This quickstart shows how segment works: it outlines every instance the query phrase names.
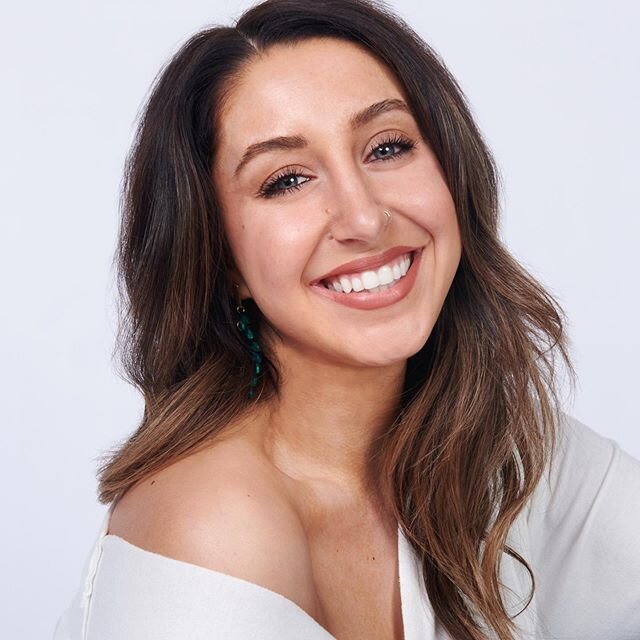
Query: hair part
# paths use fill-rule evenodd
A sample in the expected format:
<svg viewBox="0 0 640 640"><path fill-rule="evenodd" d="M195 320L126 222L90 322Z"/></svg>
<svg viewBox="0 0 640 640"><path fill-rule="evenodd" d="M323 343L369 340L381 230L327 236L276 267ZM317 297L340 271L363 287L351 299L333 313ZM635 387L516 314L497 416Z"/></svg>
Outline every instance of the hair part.
<svg viewBox="0 0 640 640"><path fill-rule="evenodd" d="M219 119L226 100L246 65L274 44L294 44L311 37L334 37L361 45L388 66L402 84L413 115L442 168L456 208L462 242L461 262L431 334L423 348L408 360L399 413L370 450L371 477L420 558L425 586L438 620L458 640L486 640L489 628L502 640L513 640L516 628L500 589L499 568L503 552L515 558L530 573L532 588L525 609L533 597L536 582L527 561L505 543L509 528L527 503L552 456L561 412L557 389L557 355L561 358L574 385L575 373L568 352L564 313L554 298L511 255L498 237L500 179L496 164L473 119L466 97L438 55L401 19L380 2L361 0L268 0L247 10L232 27L216 26L199 31L182 46L155 79L125 165L121 197L122 216L116 255L120 321L116 345L126 377L144 395L144 414L135 432L103 457L99 472L99 502L111 503L146 476L209 444L257 403L267 402L279 389L278 364L273 353L263 347L263 369L256 400L246 400L253 368L235 325L233 292L228 274L234 266L211 176L218 146ZM244 302L259 332L273 328L251 299Z"/></svg>

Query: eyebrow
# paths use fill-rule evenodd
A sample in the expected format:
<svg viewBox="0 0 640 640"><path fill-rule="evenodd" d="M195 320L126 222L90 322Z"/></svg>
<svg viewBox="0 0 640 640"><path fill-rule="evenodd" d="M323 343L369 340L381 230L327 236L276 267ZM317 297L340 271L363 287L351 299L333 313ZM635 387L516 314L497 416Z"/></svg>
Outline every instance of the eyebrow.
<svg viewBox="0 0 640 640"><path fill-rule="evenodd" d="M252 144L246 149L233 175L233 179L236 179L241 171L251 160L264 153L276 150L298 149L308 146L308 142L304 136L298 135L280 136ZM349 124L352 129L357 129L367 124L375 118L390 111L399 110L411 114L409 107L402 99L386 99L375 103L353 114L349 119Z"/></svg>

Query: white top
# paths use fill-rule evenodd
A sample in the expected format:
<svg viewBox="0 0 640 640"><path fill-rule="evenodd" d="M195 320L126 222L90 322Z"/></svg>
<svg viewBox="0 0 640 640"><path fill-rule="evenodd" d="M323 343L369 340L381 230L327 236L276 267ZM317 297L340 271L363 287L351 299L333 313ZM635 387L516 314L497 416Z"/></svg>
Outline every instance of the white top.
<svg viewBox="0 0 640 640"><path fill-rule="evenodd" d="M527 560L534 573L537 588L531 605L514 619L519 628L518 639L599 640L640 640L640 462L624 451L613 440L604 437L565 413L550 479L545 474L525 508L512 525L507 542ZM337 640L298 605L279 594L251 582L141 549L107 532L110 513L108 509L96 541L86 561L79 590L56 624L53 640L250 640ZM436 620L422 581L416 554L398 527L398 560L404 640L451 640ZM512 615L521 609L530 591L529 575L516 560L503 553L501 575L507 606Z"/></svg>

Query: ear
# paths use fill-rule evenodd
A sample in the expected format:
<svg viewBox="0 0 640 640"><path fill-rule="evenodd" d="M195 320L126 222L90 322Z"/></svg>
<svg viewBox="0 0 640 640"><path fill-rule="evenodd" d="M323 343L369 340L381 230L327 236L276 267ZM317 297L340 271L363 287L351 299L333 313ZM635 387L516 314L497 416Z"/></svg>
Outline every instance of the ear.
<svg viewBox="0 0 640 640"><path fill-rule="evenodd" d="M233 287L235 297L238 302L243 299L252 298L251 292L249 290L241 275L237 271L236 269L230 269L229 274Z"/></svg>

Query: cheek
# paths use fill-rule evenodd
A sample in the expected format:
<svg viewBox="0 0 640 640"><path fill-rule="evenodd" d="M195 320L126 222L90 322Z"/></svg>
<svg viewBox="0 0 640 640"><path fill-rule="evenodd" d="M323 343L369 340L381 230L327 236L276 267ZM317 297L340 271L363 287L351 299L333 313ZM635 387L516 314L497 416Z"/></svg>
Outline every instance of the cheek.
<svg viewBox="0 0 640 640"><path fill-rule="evenodd" d="M429 173L422 172L412 177L398 192L403 194L401 204L404 211L413 218L414 222L430 233L434 239L449 237L455 239L458 235L458 225L457 216L453 200L446 184L437 173Z"/></svg>
<svg viewBox="0 0 640 640"><path fill-rule="evenodd" d="M258 213L238 216L233 233L235 240L234 252L237 256L246 281L250 288L254 285L255 292L277 288L281 291L280 297L286 296L286 292L292 290L292 285L301 280L305 270L305 266L314 249L314 231L302 222L291 219L291 211L279 212L274 207L272 212L264 209Z"/></svg>

